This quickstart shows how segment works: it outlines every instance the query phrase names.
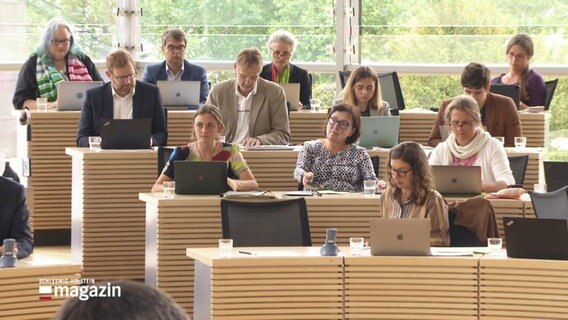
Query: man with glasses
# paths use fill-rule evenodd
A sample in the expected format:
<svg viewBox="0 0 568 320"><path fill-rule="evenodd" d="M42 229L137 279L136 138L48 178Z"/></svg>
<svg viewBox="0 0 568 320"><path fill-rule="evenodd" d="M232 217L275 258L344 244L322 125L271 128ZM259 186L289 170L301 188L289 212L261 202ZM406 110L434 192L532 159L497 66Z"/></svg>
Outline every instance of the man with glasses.
<svg viewBox="0 0 568 320"><path fill-rule="evenodd" d="M148 118L152 119L151 130L152 145L163 146L167 144L167 136L164 111L160 94L156 86L136 80L135 63L130 53L120 48L107 56L106 61L107 68L106 75L111 81L99 87L88 90L86 94L86 99L81 112L77 136L77 147L89 147L88 136L100 136L100 119L137 119Z"/></svg>
<svg viewBox="0 0 568 320"><path fill-rule="evenodd" d="M490 88L490 71L486 66L476 63L470 63L464 69L461 76L461 83L464 94L471 97L477 102L481 116L481 122L486 131L494 137L500 136L504 137L506 147L514 147L514 137L522 136L522 128L518 113L514 103L511 98L489 92ZM449 133L448 127L444 120L447 107L453 99L450 99L443 102L439 110L428 141L429 145L435 147L446 138Z"/></svg>
<svg viewBox="0 0 568 320"><path fill-rule="evenodd" d="M181 29L167 29L162 36L162 46L161 48L166 60L159 63L147 65L143 76L142 81L156 85L158 80L177 81L199 81L201 85L200 88L200 104L204 104L207 98L209 87L207 73L206 69L198 65L191 63L185 59L184 60L187 47L187 42L186 35Z"/></svg>
<svg viewBox="0 0 568 320"><path fill-rule="evenodd" d="M234 65L236 78L218 83L212 89L206 103L217 106L221 111L225 127L224 133L227 142L242 144L246 146L273 144L287 144L290 138L290 133L287 109L283 89L279 85L259 77L262 67L262 57L260 51L255 47L241 50Z"/></svg>

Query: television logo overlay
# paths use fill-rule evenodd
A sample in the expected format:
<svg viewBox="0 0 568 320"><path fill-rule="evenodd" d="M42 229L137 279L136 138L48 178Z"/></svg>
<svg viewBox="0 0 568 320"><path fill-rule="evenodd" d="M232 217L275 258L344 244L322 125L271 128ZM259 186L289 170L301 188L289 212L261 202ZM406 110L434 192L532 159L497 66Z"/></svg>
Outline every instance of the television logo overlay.
<svg viewBox="0 0 568 320"><path fill-rule="evenodd" d="M85 301L91 298L108 298L121 297L121 287L118 285L113 285L108 282L98 282L96 283L94 279L83 278L79 279L39 279L39 300L66 299L66 298L75 297L82 301Z"/></svg>

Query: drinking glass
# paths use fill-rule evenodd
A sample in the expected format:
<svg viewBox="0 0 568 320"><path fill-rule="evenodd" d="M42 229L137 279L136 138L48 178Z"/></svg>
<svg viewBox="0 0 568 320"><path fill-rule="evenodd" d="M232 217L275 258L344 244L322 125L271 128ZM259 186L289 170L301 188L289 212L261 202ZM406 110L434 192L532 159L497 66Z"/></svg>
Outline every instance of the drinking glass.
<svg viewBox="0 0 568 320"><path fill-rule="evenodd" d="M233 247L233 240L231 239L220 239L218 240L219 246L219 256L222 258L226 258L231 256L231 252Z"/></svg>
<svg viewBox="0 0 568 320"><path fill-rule="evenodd" d="M364 183L364 193L367 197L368 196L375 194L377 183L377 181L375 180L365 180Z"/></svg>
<svg viewBox="0 0 568 320"><path fill-rule="evenodd" d="M527 139L526 137L515 137L514 140L515 148L520 149L522 149L526 147Z"/></svg>
<svg viewBox="0 0 568 320"><path fill-rule="evenodd" d="M174 197L175 187L175 182L173 181L164 181L163 184L163 191L164 197L170 199Z"/></svg>
<svg viewBox="0 0 568 320"><path fill-rule="evenodd" d="M352 255L361 255L363 251L364 245L364 238L362 237L351 237L350 240L350 251Z"/></svg>
<svg viewBox="0 0 568 320"><path fill-rule="evenodd" d="M48 103L47 98L37 98L36 101L36 106L38 111L41 112L47 112L48 110Z"/></svg>
<svg viewBox="0 0 568 320"><path fill-rule="evenodd" d="M101 150L101 137L97 136L90 136L89 139L89 147L90 151L97 151L97 152Z"/></svg>
<svg viewBox="0 0 568 320"><path fill-rule="evenodd" d="M491 256L495 256L499 255L500 252L502 247L502 239L500 238L488 238L487 243L488 243L489 253Z"/></svg>

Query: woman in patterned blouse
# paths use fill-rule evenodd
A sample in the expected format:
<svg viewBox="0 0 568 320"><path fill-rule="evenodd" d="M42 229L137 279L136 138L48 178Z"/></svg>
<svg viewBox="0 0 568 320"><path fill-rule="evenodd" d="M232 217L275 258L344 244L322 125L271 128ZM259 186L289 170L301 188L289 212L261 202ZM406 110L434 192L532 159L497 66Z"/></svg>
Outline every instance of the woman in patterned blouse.
<svg viewBox="0 0 568 320"><path fill-rule="evenodd" d="M354 144L359 139L361 119L359 110L347 104L336 104L328 110L327 125L324 131L325 139L314 140L305 142L303 147L298 156L297 163L294 173L295 180L304 185L320 189L351 192L362 192L364 180L377 180L370 158L365 149Z"/></svg>
<svg viewBox="0 0 568 320"><path fill-rule="evenodd" d="M223 133L224 127L221 114L218 108L212 105L203 105L196 113L194 117L194 141L185 146L177 147L173 152L159 177L152 188L152 192L161 192L163 188L162 183L165 181L173 181L174 177L174 168L173 163L178 160L197 161L226 161L229 166L229 171L227 183L230 188L235 191L246 191L258 189L258 184L253 175L236 144L230 144L218 141L219 136Z"/></svg>

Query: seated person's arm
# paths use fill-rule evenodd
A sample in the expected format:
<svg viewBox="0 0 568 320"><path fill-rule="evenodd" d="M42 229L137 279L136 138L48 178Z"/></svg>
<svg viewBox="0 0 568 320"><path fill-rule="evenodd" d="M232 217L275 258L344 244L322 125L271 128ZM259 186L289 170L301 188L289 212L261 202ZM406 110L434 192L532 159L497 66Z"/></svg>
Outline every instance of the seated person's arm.
<svg viewBox="0 0 568 320"><path fill-rule="evenodd" d="M174 180L163 173L158 177L158 178L153 186L151 190L151 192L162 192L163 190L163 182L168 181L172 181Z"/></svg>
<svg viewBox="0 0 568 320"><path fill-rule="evenodd" d="M514 185L515 183L514 177L510 168L510 165L505 151L493 138L490 145L490 143L487 144L486 148L491 148L494 150L490 152L491 156L491 166L489 169L492 173L495 181L482 181L482 192L495 192L506 188L510 185Z"/></svg>
<svg viewBox="0 0 568 320"><path fill-rule="evenodd" d="M258 190L259 186L250 168L243 170L239 175L239 179L234 179L228 178L228 184L230 188L234 191L249 191Z"/></svg>
<svg viewBox="0 0 568 320"><path fill-rule="evenodd" d="M156 93L154 103L153 105L154 109L152 121L152 130L151 139L153 146L163 146L167 145L167 133L165 120L164 109L162 103L161 97L158 90L156 88Z"/></svg>
<svg viewBox="0 0 568 320"><path fill-rule="evenodd" d="M449 224L448 213L448 207L444 200L441 196L432 196L431 201L426 202L428 215L431 225L431 246L450 246Z"/></svg>
<svg viewBox="0 0 568 320"><path fill-rule="evenodd" d="M288 115L283 88L278 92L280 93L268 98L270 99L269 103L270 121L271 127L270 132L255 137L259 139L262 145L278 144L282 145L288 143L290 139L290 132Z"/></svg>
<svg viewBox="0 0 568 320"><path fill-rule="evenodd" d="M305 171L312 167L313 160L311 156L310 157L310 152L308 148L305 144L300 151L298 155L296 167L293 174L295 180L299 183L305 185L309 185L313 182L314 176L313 172Z"/></svg>
<svg viewBox="0 0 568 320"><path fill-rule="evenodd" d="M36 75L36 60L33 56L27 60L22 67L18 76L17 82L13 98L13 104L15 109L22 109L26 108L31 109L36 109L36 98L39 97L39 92L37 84Z"/></svg>
<svg viewBox="0 0 568 320"><path fill-rule="evenodd" d="M496 192L500 190L508 188L509 184L504 181L498 181L494 182L482 182L482 192Z"/></svg>

